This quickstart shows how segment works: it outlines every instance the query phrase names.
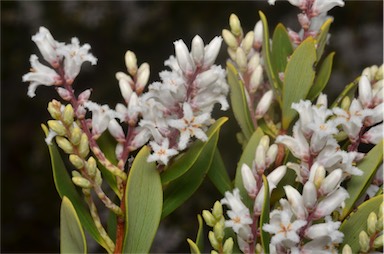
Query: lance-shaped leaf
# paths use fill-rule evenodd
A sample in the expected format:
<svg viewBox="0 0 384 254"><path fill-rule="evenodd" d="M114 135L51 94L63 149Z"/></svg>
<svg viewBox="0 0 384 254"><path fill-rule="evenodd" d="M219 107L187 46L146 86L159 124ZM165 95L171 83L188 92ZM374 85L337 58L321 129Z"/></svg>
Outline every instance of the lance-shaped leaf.
<svg viewBox="0 0 384 254"><path fill-rule="evenodd" d="M188 149L184 154L176 158L176 159L170 166L166 167L164 172L161 175L161 180L163 185L165 185L186 173L192 166L200 155L206 143L197 139ZM215 121L215 123L207 130L207 135L209 141L212 137L228 119L227 117L223 117Z"/></svg>
<svg viewBox="0 0 384 254"><path fill-rule="evenodd" d="M216 149L212 163L210 168L208 172L208 177L223 196L226 191L229 191L233 189L233 186L227 172L225 165L223 161L220 153L218 149Z"/></svg>
<svg viewBox="0 0 384 254"><path fill-rule="evenodd" d="M383 160L383 141L382 141L376 145L357 166L361 170L363 171L363 175L359 176L352 176L350 180L347 184L347 190L350 196L345 202L345 206L339 220L344 220L353 209L354 205L361 195L363 195L369 186L371 182L372 177L374 176L379 165Z"/></svg>
<svg viewBox="0 0 384 254"><path fill-rule="evenodd" d="M359 235L362 230L367 230L367 219L370 213L373 212L378 213L380 205L383 201L383 195L379 195L372 198L366 201L358 207L356 212L350 215L350 217L343 222L339 230L344 234L343 245L348 244L351 248L353 253L358 253L360 249L359 242ZM343 248L341 246L340 250Z"/></svg>
<svg viewBox="0 0 384 254"><path fill-rule="evenodd" d="M253 134L243 152L237 166L235 178L235 188L238 188L240 191L240 196L241 196L244 203L248 208L253 209L253 204L243 184L241 169L242 165L246 164L250 167L252 167L253 159L254 161L256 149L262 136L265 134L263 132L259 127Z"/></svg>
<svg viewBox="0 0 384 254"><path fill-rule="evenodd" d="M126 224L123 248L123 253L147 253L149 252L160 222L162 207L163 195L161 182L159 173L154 162L150 163L146 161L150 153L149 147L144 146L136 156L130 171L127 183L125 196L126 214Z"/></svg>
<svg viewBox="0 0 384 254"><path fill-rule="evenodd" d="M324 51L325 46L327 42L329 29L331 24L333 20L333 18L328 18L323 24L320 29L320 33L317 35L316 40L317 50L316 48L317 59L320 59Z"/></svg>
<svg viewBox="0 0 384 254"><path fill-rule="evenodd" d="M85 235L79 219L77 215L76 211L71 202L65 195L62 200L60 214L60 249L61 253L87 253L87 249Z"/></svg>
<svg viewBox="0 0 384 254"><path fill-rule="evenodd" d="M248 140L252 134L255 128L251 118L247 100L246 98L244 84L240 78L238 72L234 66L228 60L227 65L227 77L228 83L230 87L230 97L232 109L235 117L239 125L246 140Z"/></svg>
<svg viewBox="0 0 384 254"><path fill-rule="evenodd" d="M264 252L265 253L269 253L270 235L269 233L262 230L263 225L269 223L270 213L270 203L269 188L269 184L267 179L265 175L262 175L264 192L264 200L262 208L262 210L260 218L260 226L259 224L261 241Z"/></svg>
<svg viewBox="0 0 384 254"><path fill-rule="evenodd" d="M65 196L70 200L73 205L80 220L81 224L90 234L96 241L110 253L113 251L109 250L107 245L101 236L87 208L85 203L80 196L70 178L57 148L56 144L52 143L51 145L48 145L51 161L54 181L57 191L62 199L63 196ZM48 129L45 125L41 125L42 128L46 135L48 135Z"/></svg>
<svg viewBox="0 0 384 254"><path fill-rule="evenodd" d="M296 103L303 99L305 99L313 83L315 75L314 66L316 59L316 54L315 43L312 37L309 37L297 47L287 65L284 76L282 95L282 127L286 130L288 129L292 121L297 116L297 111L291 108L292 103Z"/></svg>
<svg viewBox="0 0 384 254"><path fill-rule="evenodd" d="M335 53L333 52L326 57L321 65L319 70L316 76L314 84L311 89L307 97L308 99L312 101L323 91L329 80L331 73L332 69L333 59Z"/></svg>
<svg viewBox="0 0 384 254"><path fill-rule="evenodd" d="M164 199L162 217L163 218L167 216L187 200L196 191L203 181L210 168L215 152L219 134L219 132L215 132L213 136L205 145L201 154L190 170L182 176L177 179L169 184L164 191Z"/></svg>

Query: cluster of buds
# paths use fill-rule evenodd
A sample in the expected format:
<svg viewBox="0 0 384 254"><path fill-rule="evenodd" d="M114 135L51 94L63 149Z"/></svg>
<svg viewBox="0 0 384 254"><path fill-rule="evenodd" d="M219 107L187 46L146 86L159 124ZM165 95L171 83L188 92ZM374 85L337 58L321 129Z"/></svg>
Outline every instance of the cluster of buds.
<svg viewBox="0 0 384 254"><path fill-rule="evenodd" d="M261 21L258 21L255 26L253 31L249 31L245 36L239 20L235 14L231 14L229 21L230 29L223 29L222 34L224 40L228 46L227 50L231 60L235 63L245 87L245 91L249 109L255 125L257 120L263 117L268 110L273 100L273 94L272 90L269 90L264 81L261 51L263 36L263 29Z"/></svg>
<svg viewBox="0 0 384 254"><path fill-rule="evenodd" d="M208 236L210 242L212 247L215 249L210 252L213 254L223 253L224 254L231 254L233 251L233 245L234 243L231 237L225 239L225 234L224 230L225 228L223 212L222 206L220 202L216 201L212 209L212 212L205 210L202 213L204 220L209 227L213 228L213 231L209 231Z"/></svg>
<svg viewBox="0 0 384 254"><path fill-rule="evenodd" d="M300 32L298 33L288 28L288 33L294 45L298 45L309 36L316 37L321 27L325 21L333 17L327 16L327 12L336 6L344 7L344 0L288 0L291 4L299 8L302 12L298 14L298 21L302 28ZM276 0L268 0L269 4L274 5Z"/></svg>
<svg viewBox="0 0 384 254"><path fill-rule="evenodd" d="M359 235L360 252L365 253L370 253L376 250L382 249L384 240L383 231L383 218L384 212L383 210L384 206L383 202L380 206L378 214L374 212L370 213L367 219L367 230L362 230ZM353 251L347 252L350 248L347 244L344 248L346 248L346 251L343 250L343 254L351 253Z"/></svg>

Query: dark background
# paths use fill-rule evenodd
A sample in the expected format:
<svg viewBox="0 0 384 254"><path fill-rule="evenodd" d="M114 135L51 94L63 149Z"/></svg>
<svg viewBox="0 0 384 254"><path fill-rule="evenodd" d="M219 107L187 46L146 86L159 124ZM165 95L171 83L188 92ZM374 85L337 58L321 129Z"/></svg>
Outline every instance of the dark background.
<svg viewBox="0 0 384 254"><path fill-rule="evenodd" d="M258 19L258 9L266 14L271 28L281 22L297 31L296 16L298 9L284 2L277 1L275 6L269 6L266 1L218 1L212 2L158 1L154 2L142 1L1 1L1 252L59 252L59 212L60 200L53 183L48 152L40 124L48 120L47 104L56 94L51 87L39 87L36 97L32 99L26 96L28 84L21 81L21 76L29 71L29 56L33 53L39 55L37 48L31 39L41 25L48 28L56 40L68 43L73 36L78 37L81 43L91 43L93 54L99 59L96 66L85 65L75 83L77 91L93 87L92 100L114 106L121 98L117 82L114 77L116 71L125 71L124 54L129 49L136 53L139 63L148 62L151 67L150 82L159 80L158 72L164 69L163 63L173 52L173 41L183 39L188 46L196 33L207 43L224 28L228 28L228 18L231 13L237 14L241 21L245 32L252 30ZM336 51L334 69L327 90L331 98L362 72L363 68L374 64L379 65L383 62L383 1L347 1L344 8L335 8L329 13L336 18L331 27L331 44L327 49ZM189 252L186 237L195 239L197 225L196 214L211 207L214 201L221 198L218 192L207 181L191 199L161 223L152 252ZM234 136L238 128L229 110L230 121L222 129L219 145L229 172L232 177L241 151ZM224 44L217 62L224 67L226 56ZM89 251L98 251L95 247L89 246ZM224 114L218 111L217 116Z"/></svg>

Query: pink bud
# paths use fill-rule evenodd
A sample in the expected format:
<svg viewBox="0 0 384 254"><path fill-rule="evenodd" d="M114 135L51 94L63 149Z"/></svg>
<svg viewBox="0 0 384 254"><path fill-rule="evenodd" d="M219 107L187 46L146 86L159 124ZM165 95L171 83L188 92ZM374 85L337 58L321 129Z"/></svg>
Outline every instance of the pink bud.
<svg viewBox="0 0 384 254"><path fill-rule="evenodd" d="M72 97L69 91L68 90L61 87L58 87L57 90L58 93L61 98L66 101L70 101Z"/></svg>

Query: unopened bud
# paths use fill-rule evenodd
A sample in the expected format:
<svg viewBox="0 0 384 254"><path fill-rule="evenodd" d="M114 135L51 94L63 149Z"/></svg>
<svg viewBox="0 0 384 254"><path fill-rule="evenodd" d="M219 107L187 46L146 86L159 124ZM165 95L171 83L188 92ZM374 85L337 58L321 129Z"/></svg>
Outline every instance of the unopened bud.
<svg viewBox="0 0 384 254"><path fill-rule="evenodd" d="M218 201L217 200L214 204L212 211L212 214L216 220L220 220L223 216L223 213L222 204Z"/></svg>
<svg viewBox="0 0 384 254"><path fill-rule="evenodd" d="M78 147L78 151L81 157L85 158L88 155L89 151L89 143L87 135L84 133L82 133L80 140L80 142Z"/></svg>
<svg viewBox="0 0 384 254"><path fill-rule="evenodd" d="M190 239L188 237L187 241L190 247L190 250L191 254L199 254L201 253L198 246Z"/></svg>
<svg viewBox="0 0 384 254"><path fill-rule="evenodd" d="M278 152L278 145L276 144L272 144L269 148L266 155L266 164L268 168L275 160Z"/></svg>
<svg viewBox="0 0 384 254"><path fill-rule="evenodd" d="M213 227L215 225L216 221L216 220L212 214L212 213L207 210L203 210L202 215L204 219L204 220L208 226Z"/></svg>
<svg viewBox="0 0 384 254"><path fill-rule="evenodd" d="M323 166L317 166L319 167L315 168L315 172L313 181L317 189L320 188L321 185L325 177L326 173L326 172Z"/></svg>
<svg viewBox="0 0 384 254"><path fill-rule="evenodd" d="M374 240L373 245L374 248L382 248L383 244L384 238L383 234L380 235Z"/></svg>
<svg viewBox="0 0 384 254"><path fill-rule="evenodd" d="M223 254L232 254L233 252L234 241L233 240L231 236L230 238L226 239L225 243L224 241L223 250Z"/></svg>
<svg viewBox="0 0 384 254"><path fill-rule="evenodd" d="M369 241L370 243L370 240L368 235L364 230L360 232L359 236L359 240L360 250L363 252L367 252L369 250L370 246Z"/></svg>
<svg viewBox="0 0 384 254"><path fill-rule="evenodd" d="M381 217L379 217L376 224L376 231L380 231L379 232L383 230L383 222L384 224L383 220L383 217L379 218Z"/></svg>
<svg viewBox="0 0 384 254"><path fill-rule="evenodd" d="M271 90L267 91L260 100L256 108L256 112L255 115L256 119L259 119L263 117L268 110L272 102L273 98L273 91Z"/></svg>
<svg viewBox="0 0 384 254"><path fill-rule="evenodd" d="M278 184L285 175L287 170L287 166L283 165L276 168L267 176L268 182L272 185L277 186Z"/></svg>
<svg viewBox="0 0 384 254"><path fill-rule="evenodd" d="M319 94L321 95L319 95L317 100L316 103L317 106L323 106L327 108L328 106L328 102L327 95L322 93Z"/></svg>
<svg viewBox="0 0 384 254"><path fill-rule="evenodd" d="M264 253L264 251L260 243L257 243L256 245L255 252L256 254L260 254Z"/></svg>
<svg viewBox="0 0 384 254"><path fill-rule="evenodd" d="M190 75L194 73L196 67L194 62L185 43L181 40L179 40L174 42L175 49L175 53L178 64L183 73L187 75Z"/></svg>
<svg viewBox="0 0 384 254"><path fill-rule="evenodd" d="M136 56L134 52L128 50L125 55L125 61L127 69L130 75L135 76L137 71L137 60Z"/></svg>
<svg viewBox="0 0 384 254"><path fill-rule="evenodd" d="M257 187L256 181L254 176L251 170L248 165L244 164L243 164L241 168L241 173L242 177L243 185L247 192L249 196L253 199L256 197Z"/></svg>
<svg viewBox="0 0 384 254"><path fill-rule="evenodd" d="M236 51L236 64L237 64L240 71L241 72L245 72L247 68L247 58L243 49L239 47Z"/></svg>
<svg viewBox="0 0 384 254"><path fill-rule="evenodd" d="M263 39L263 25L261 20L257 22L254 29L254 42L257 48L261 47Z"/></svg>
<svg viewBox="0 0 384 254"><path fill-rule="evenodd" d="M61 121L57 120L49 120L47 123L50 129L51 129L55 132L60 136L65 136L66 134L66 129L62 123Z"/></svg>
<svg viewBox="0 0 384 254"><path fill-rule="evenodd" d="M377 216L375 212L371 212L368 217L367 222L367 229L368 235L372 236L372 235L377 232L376 231Z"/></svg>
<svg viewBox="0 0 384 254"><path fill-rule="evenodd" d="M56 90L61 98L66 101L70 101L72 97L69 91L68 90L61 87L58 87Z"/></svg>
<svg viewBox="0 0 384 254"><path fill-rule="evenodd" d="M265 136L262 136L259 142L260 143L258 144L263 146L265 151L267 151L269 147L270 141L270 139L268 135L263 135Z"/></svg>
<svg viewBox="0 0 384 254"><path fill-rule="evenodd" d="M249 53L253 45L254 37L254 33L255 32L251 31L247 33L242 42L241 46L247 55Z"/></svg>
<svg viewBox="0 0 384 254"><path fill-rule="evenodd" d="M123 130L121 126L116 120L117 119L111 119L108 125L108 129L111 135L119 142L124 142L125 140L125 136Z"/></svg>
<svg viewBox="0 0 384 254"><path fill-rule="evenodd" d="M126 103L129 103L130 97L133 91L132 88L133 81L130 76L126 75L125 73L119 72L117 74L116 72L116 77L119 81L119 85L120 91Z"/></svg>
<svg viewBox="0 0 384 254"><path fill-rule="evenodd" d="M344 246L342 250L342 254L353 254L351 247L347 244L345 245Z"/></svg>
<svg viewBox="0 0 384 254"><path fill-rule="evenodd" d="M256 67L260 65L260 54L257 52L256 51L250 59L248 63L248 70L249 72L253 72L256 68Z"/></svg>
<svg viewBox="0 0 384 254"><path fill-rule="evenodd" d="M348 112L349 110L350 104L351 106L351 101L349 97L347 96L345 97L344 97L341 103L341 108L346 111Z"/></svg>
<svg viewBox="0 0 384 254"><path fill-rule="evenodd" d="M216 239L220 242L223 240L224 236L224 225L221 223L216 223L213 228L213 231Z"/></svg>
<svg viewBox="0 0 384 254"><path fill-rule="evenodd" d="M308 210L312 210L314 207L316 203L317 199L317 192L316 187L312 181L307 181L304 186L303 189L303 199L304 205Z"/></svg>
<svg viewBox="0 0 384 254"><path fill-rule="evenodd" d="M219 249L220 245L218 241L215 237L215 235L213 231L210 231L208 235L208 238L210 242L212 247L217 250Z"/></svg>
<svg viewBox="0 0 384 254"><path fill-rule="evenodd" d="M78 169L80 169L84 167L84 163L83 159L78 156L79 155L71 154L69 157L70 162Z"/></svg>
<svg viewBox="0 0 384 254"><path fill-rule="evenodd" d="M194 61L196 65L197 66L201 67L203 65L204 59L204 43L201 37L197 35L193 38L191 45L191 54Z"/></svg>
<svg viewBox="0 0 384 254"><path fill-rule="evenodd" d="M101 186L102 182L102 179L100 170L97 169L96 171L95 180L95 184L99 186Z"/></svg>
<svg viewBox="0 0 384 254"><path fill-rule="evenodd" d="M319 193L320 193L324 196L333 191L337 188L341 181L343 176L343 171L340 169L335 169L323 180L319 189Z"/></svg>
<svg viewBox="0 0 384 254"><path fill-rule="evenodd" d="M90 97L91 93L92 90L90 89L86 89L86 90L79 94L78 98L78 102L81 104L83 104L83 103L88 101Z"/></svg>
<svg viewBox="0 0 384 254"><path fill-rule="evenodd" d="M87 189L92 188L92 184L86 179L82 177L76 176L71 178L73 179L72 180L74 184L82 188L86 188Z"/></svg>
<svg viewBox="0 0 384 254"><path fill-rule="evenodd" d="M231 30L231 31L236 37L240 37L242 34L242 29L241 24L239 19L235 14L231 14L229 19L229 23Z"/></svg>
<svg viewBox="0 0 384 254"><path fill-rule="evenodd" d="M74 170L72 172L72 177L82 177L80 173L78 171Z"/></svg>
<svg viewBox="0 0 384 254"><path fill-rule="evenodd" d="M375 80L382 80L384 77L384 65L381 65L380 68L379 66L375 75Z"/></svg>
<svg viewBox="0 0 384 254"><path fill-rule="evenodd" d="M215 250L211 250L211 254L220 254Z"/></svg>
<svg viewBox="0 0 384 254"><path fill-rule="evenodd" d="M227 50L227 52L230 58L234 61L236 60L236 51L233 49L228 47Z"/></svg>
<svg viewBox="0 0 384 254"><path fill-rule="evenodd" d="M91 156L88 160L86 166L87 173L92 177L94 177L96 175L97 171L97 164L95 159Z"/></svg>
<svg viewBox="0 0 384 254"><path fill-rule="evenodd" d="M73 123L74 119L74 112L73 108L71 104L69 104L64 108L63 115L63 119L62 119L64 124L67 126L69 126Z"/></svg>
<svg viewBox="0 0 384 254"><path fill-rule="evenodd" d="M70 129L70 140L72 144L77 146L78 145L79 145L81 138L82 132L80 128L76 125L76 126Z"/></svg>
<svg viewBox="0 0 384 254"><path fill-rule="evenodd" d="M259 144L256 149L255 159L255 163L257 171L264 171L266 166L265 163L266 150L264 146L260 144Z"/></svg>
<svg viewBox="0 0 384 254"><path fill-rule="evenodd" d="M136 91L136 93L141 94L143 91L148 82L150 74L150 67L148 63L144 63L142 64L141 64L138 70L136 85L135 89Z"/></svg>
<svg viewBox="0 0 384 254"><path fill-rule="evenodd" d="M306 30L308 29L310 25L310 21L308 17L305 13L302 13L298 14L298 20L302 28Z"/></svg>
<svg viewBox="0 0 384 254"><path fill-rule="evenodd" d="M60 119L61 115L61 104L60 102L56 100L52 100L52 101L48 103L48 111L50 114L52 118L57 120Z"/></svg>
<svg viewBox="0 0 384 254"><path fill-rule="evenodd" d="M365 76L361 76L359 82L358 87L358 91L359 95L358 96L359 100L363 106L364 107L369 107L371 103L372 99L372 91L371 84L367 77Z"/></svg>
<svg viewBox="0 0 384 254"><path fill-rule="evenodd" d="M225 42L228 46L230 48L234 50L236 50L238 46L238 43L236 38L229 30L225 29L223 29L222 32L222 36Z"/></svg>
<svg viewBox="0 0 384 254"><path fill-rule="evenodd" d="M253 72L250 79L250 93L255 93L262 82L263 80L263 70L261 65L258 65Z"/></svg>
<svg viewBox="0 0 384 254"><path fill-rule="evenodd" d="M60 136L56 136L56 142L61 149L66 153L69 154L73 153L73 147L71 143L65 138Z"/></svg>

